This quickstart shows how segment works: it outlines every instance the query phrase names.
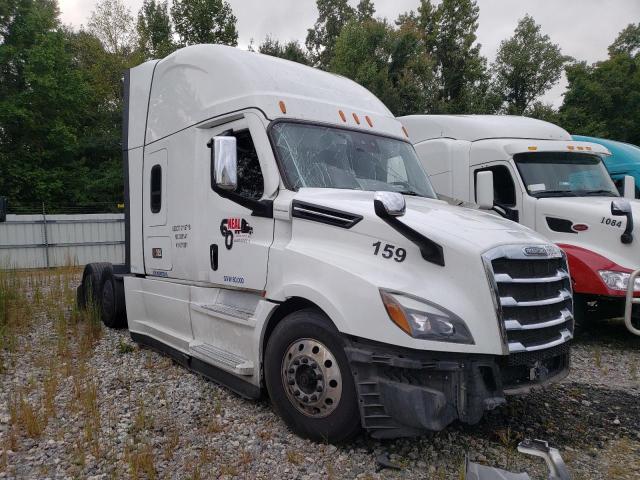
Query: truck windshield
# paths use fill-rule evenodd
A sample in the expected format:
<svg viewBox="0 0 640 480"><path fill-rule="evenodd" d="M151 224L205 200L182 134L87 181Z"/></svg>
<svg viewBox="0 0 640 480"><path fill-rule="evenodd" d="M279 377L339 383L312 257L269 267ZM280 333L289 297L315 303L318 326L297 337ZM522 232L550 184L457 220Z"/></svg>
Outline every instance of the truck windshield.
<svg viewBox="0 0 640 480"><path fill-rule="evenodd" d="M600 158L596 155L570 152L529 152L514 155L514 159L529 194L534 197L599 196L618 196L617 190Z"/></svg>
<svg viewBox="0 0 640 480"><path fill-rule="evenodd" d="M426 174L423 169L412 146L406 142L391 138L339 128L308 124L280 122L273 126L271 134L274 145L289 185L296 190L303 187L328 188L374 191L393 191L410 195L437 198Z"/></svg>

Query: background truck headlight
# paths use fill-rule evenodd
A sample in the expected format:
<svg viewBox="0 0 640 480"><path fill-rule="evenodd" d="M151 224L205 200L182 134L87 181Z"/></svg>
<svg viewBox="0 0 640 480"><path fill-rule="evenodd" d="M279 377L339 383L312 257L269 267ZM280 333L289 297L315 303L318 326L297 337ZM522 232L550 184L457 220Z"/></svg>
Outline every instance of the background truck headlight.
<svg viewBox="0 0 640 480"><path fill-rule="evenodd" d="M391 320L406 333L414 338L446 342L470 344L475 343L471 334L464 321L448 310L435 304L413 296L381 289L380 292L383 303Z"/></svg>
<svg viewBox="0 0 640 480"><path fill-rule="evenodd" d="M616 271L602 270L598 272L605 283L610 289L617 290L626 291L628 287L629 277L630 279L630 273ZM640 291L640 278L635 279L634 291Z"/></svg>

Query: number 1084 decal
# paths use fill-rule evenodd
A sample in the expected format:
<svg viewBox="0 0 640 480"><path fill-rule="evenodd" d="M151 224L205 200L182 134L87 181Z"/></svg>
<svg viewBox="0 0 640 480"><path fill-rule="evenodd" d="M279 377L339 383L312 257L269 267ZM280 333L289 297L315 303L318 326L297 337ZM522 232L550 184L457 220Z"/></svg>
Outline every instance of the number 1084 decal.
<svg viewBox="0 0 640 480"><path fill-rule="evenodd" d="M393 258L397 262L403 262L406 258L406 250L400 247L396 247L390 244L384 244L380 241L376 241L378 242L373 243L374 251L374 255L378 256L379 255L386 259L390 259Z"/></svg>

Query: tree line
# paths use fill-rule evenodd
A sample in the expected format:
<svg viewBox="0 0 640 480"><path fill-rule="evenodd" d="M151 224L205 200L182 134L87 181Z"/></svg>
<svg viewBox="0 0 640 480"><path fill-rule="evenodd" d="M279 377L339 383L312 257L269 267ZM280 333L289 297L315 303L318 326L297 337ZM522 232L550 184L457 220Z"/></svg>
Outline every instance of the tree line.
<svg viewBox="0 0 640 480"><path fill-rule="evenodd" d="M374 92L397 116L413 113L469 113L526 115L555 122L570 131L640 144L640 23L627 26L610 45L608 59L591 65L565 55L529 14L519 21L512 36L502 41L492 64L483 56L477 38L479 8L475 0L420 0L417 8L391 20L377 16L373 0L361 0L353 7L345 0L316 0L318 16L303 41L282 41L270 35L257 45L252 40L249 49L347 76ZM238 46L237 18L225 0L172 0L146 0L135 17L121 0L99 0L86 25L77 29L62 24L57 0L1 0L0 5L0 195L7 195L14 210L45 202L53 211L88 204L116 206L122 199L121 144L121 72L152 58L162 58L181 47L201 43L217 43ZM559 110L540 100L557 82L565 71L569 85Z"/></svg>

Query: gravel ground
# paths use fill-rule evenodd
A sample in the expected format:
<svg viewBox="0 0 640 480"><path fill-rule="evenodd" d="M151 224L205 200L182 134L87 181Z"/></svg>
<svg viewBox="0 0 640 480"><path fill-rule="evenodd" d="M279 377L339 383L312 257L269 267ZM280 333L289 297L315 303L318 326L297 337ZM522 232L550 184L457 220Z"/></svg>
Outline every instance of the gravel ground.
<svg viewBox="0 0 640 480"><path fill-rule="evenodd" d="M453 425L442 432L414 439L376 441L364 435L348 445L338 447L306 441L293 435L273 412L267 401L249 401L172 363L167 357L134 345L127 332L102 329L91 332L86 325L70 323L68 356L55 338L61 322L44 313L18 341L19 347L11 358L13 366L0 376L0 478L283 478L315 479L324 478L459 478L466 454L475 461L516 471L528 471L533 478L546 478L543 462L519 454L514 448L523 437L544 439L560 449L575 479L640 478L640 339L630 337L620 322L607 323L576 335L571 375L561 383L523 397L511 399L505 406L487 414L478 426ZM27 432L28 405L41 406L41 430L35 434ZM376 457L385 453L401 470L377 470ZM21 391L23 404L15 400Z"/></svg>

